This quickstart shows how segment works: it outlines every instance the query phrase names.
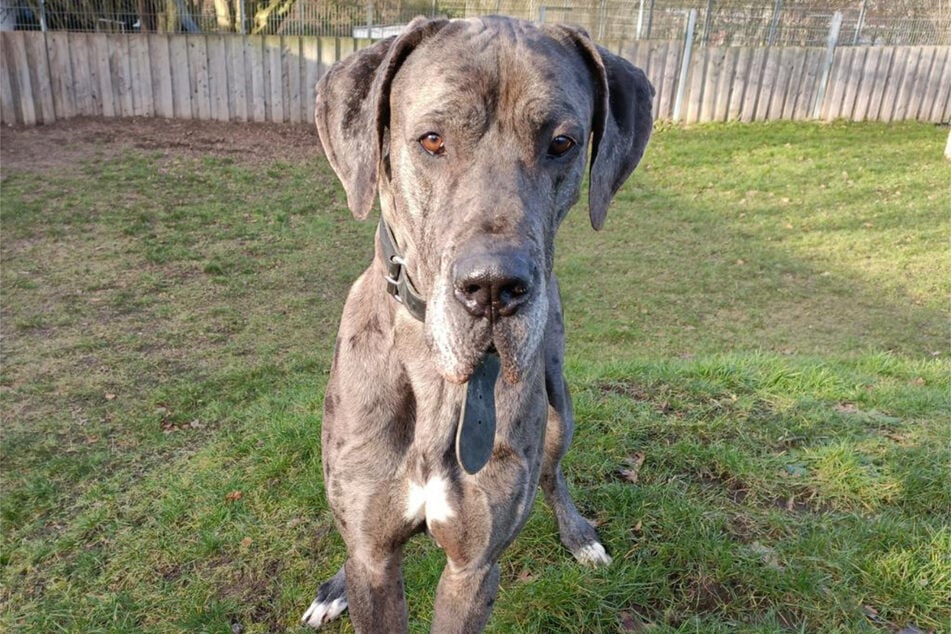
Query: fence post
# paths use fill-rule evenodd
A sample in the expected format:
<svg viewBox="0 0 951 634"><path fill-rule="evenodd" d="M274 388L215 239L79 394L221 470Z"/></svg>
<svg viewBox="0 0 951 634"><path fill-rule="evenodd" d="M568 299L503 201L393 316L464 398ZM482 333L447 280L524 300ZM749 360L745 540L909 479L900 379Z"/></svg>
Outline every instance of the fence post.
<svg viewBox="0 0 951 634"><path fill-rule="evenodd" d="M694 32L696 24L697 9L690 9L686 30L684 51L675 100L673 115L673 121L679 121L681 112L683 99L689 71L689 66L692 48Z"/></svg>
<svg viewBox="0 0 951 634"><path fill-rule="evenodd" d="M821 74L813 110L813 119L818 119L821 115L821 111L825 95L834 58L835 49L837 44L842 22L843 16L842 12L836 11L833 15L827 40L826 53L821 70Z"/></svg>

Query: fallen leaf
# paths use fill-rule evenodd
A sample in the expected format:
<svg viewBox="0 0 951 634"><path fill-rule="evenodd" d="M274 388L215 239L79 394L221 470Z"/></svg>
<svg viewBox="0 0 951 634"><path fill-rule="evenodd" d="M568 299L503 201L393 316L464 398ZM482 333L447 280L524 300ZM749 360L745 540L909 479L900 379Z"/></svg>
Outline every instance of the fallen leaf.
<svg viewBox="0 0 951 634"><path fill-rule="evenodd" d="M249 537L246 537L241 540L240 545L244 548L249 548L253 543L253 539Z"/></svg>
<svg viewBox="0 0 951 634"><path fill-rule="evenodd" d="M535 578L530 569L525 568L518 574L517 581L520 583L527 583L533 581Z"/></svg>
<svg viewBox="0 0 951 634"><path fill-rule="evenodd" d="M619 616L621 623L621 631L630 632L637 632L640 628L640 621L629 612L621 612Z"/></svg>
<svg viewBox="0 0 951 634"><path fill-rule="evenodd" d="M638 452L625 460L625 468L619 469L619 474L628 481L634 484L638 483L640 470L645 461L646 457L643 452Z"/></svg>
<svg viewBox="0 0 951 634"><path fill-rule="evenodd" d="M117 398L116 394L112 393L106 393L104 396L107 401L111 401L116 399Z"/></svg>
<svg viewBox="0 0 951 634"><path fill-rule="evenodd" d="M834 406L833 409L838 412L843 413L853 414L860 412L857 406L851 403L842 403Z"/></svg>
<svg viewBox="0 0 951 634"><path fill-rule="evenodd" d="M236 490L229 493L224 497L227 502L234 502L240 500L243 496L243 492Z"/></svg>

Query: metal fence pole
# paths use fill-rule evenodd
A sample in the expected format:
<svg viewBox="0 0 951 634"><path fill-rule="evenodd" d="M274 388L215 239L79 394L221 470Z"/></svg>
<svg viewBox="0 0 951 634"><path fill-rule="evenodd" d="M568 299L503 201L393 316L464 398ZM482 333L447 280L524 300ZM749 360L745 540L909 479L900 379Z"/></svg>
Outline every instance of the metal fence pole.
<svg viewBox="0 0 951 634"><path fill-rule="evenodd" d="M700 41L701 45L706 45L709 40L709 33L714 5L714 0L708 0L706 10Z"/></svg>
<svg viewBox="0 0 951 634"><path fill-rule="evenodd" d="M684 51L674 105L673 118L674 121L679 121L682 108L682 104L689 70L690 57L691 57L694 32L696 24L697 13L697 9L691 9L689 13L685 37Z"/></svg>
<svg viewBox="0 0 951 634"><path fill-rule="evenodd" d="M868 0L863 0L862 6L857 21L852 43L853 46L857 45L861 35L862 27L863 29L868 4Z"/></svg>
<svg viewBox="0 0 951 634"><path fill-rule="evenodd" d="M779 22L782 10L782 0L776 0L772 18L767 42L767 46L771 46L774 44L776 33L778 29Z"/></svg>
<svg viewBox="0 0 951 634"><path fill-rule="evenodd" d="M833 15L827 40L826 53L822 68L819 84L813 111L813 119L818 119L821 115L822 107L831 69L834 59L834 54L840 32L843 16L842 12L836 11Z"/></svg>
<svg viewBox="0 0 951 634"><path fill-rule="evenodd" d="M648 41L651 37L655 0L650 0L647 29L646 38Z"/></svg>
<svg viewBox="0 0 951 634"><path fill-rule="evenodd" d="M39 21L42 32L47 32L48 28L47 23L45 7L45 0L39 0L38 6L39 14Z"/></svg>
<svg viewBox="0 0 951 634"><path fill-rule="evenodd" d="M644 4L645 0L640 0L637 22L636 33L636 39L640 40L642 35L642 31L644 12Z"/></svg>

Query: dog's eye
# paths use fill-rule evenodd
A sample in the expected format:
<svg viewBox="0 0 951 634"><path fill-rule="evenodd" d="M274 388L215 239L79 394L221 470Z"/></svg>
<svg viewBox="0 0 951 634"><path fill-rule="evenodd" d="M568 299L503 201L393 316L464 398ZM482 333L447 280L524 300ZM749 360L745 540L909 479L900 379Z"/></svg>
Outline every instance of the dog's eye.
<svg viewBox="0 0 951 634"><path fill-rule="evenodd" d="M445 151L444 141L440 135L434 132L430 132L420 137L419 142L423 148L427 152L431 155L442 155Z"/></svg>
<svg viewBox="0 0 951 634"><path fill-rule="evenodd" d="M565 135L559 135L554 138L549 145L548 152L550 156L558 157L564 155L575 146L575 141L571 138Z"/></svg>

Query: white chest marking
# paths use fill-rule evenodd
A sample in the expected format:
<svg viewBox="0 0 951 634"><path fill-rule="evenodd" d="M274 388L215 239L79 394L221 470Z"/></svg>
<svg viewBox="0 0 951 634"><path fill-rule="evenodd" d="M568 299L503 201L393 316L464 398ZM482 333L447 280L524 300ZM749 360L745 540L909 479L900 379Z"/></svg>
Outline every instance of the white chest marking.
<svg viewBox="0 0 951 634"><path fill-rule="evenodd" d="M410 482L405 517L409 521L417 521L424 518L427 522L444 522L453 517L454 513L448 501L448 482L440 476L431 477L423 486Z"/></svg>

